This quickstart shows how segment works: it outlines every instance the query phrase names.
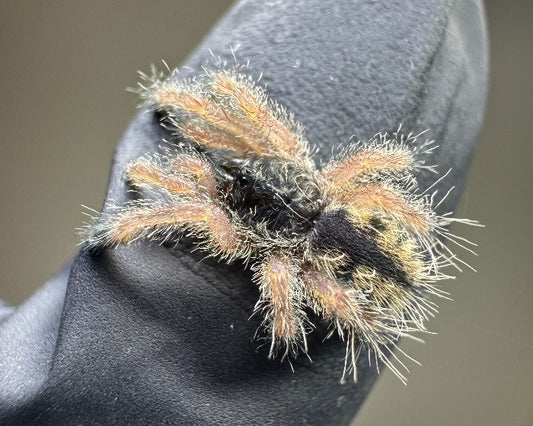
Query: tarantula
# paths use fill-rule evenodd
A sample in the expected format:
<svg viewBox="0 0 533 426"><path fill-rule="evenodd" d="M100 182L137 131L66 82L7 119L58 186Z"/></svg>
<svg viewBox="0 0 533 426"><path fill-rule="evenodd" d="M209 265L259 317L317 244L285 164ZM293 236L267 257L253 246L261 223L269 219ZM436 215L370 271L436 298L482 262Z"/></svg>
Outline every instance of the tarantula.
<svg viewBox="0 0 533 426"><path fill-rule="evenodd" d="M435 148L429 143L417 144L416 136L381 133L368 141L351 144L320 169L315 165L301 125L249 77L232 70L208 71L192 80L180 81L173 76L166 78L159 72L145 77L138 90L146 106L161 115L161 124L188 141L162 153L146 155L130 163L125 174L132 186L157 192L161 196L130 201L95 220L86 230L85 241L90 249L129 244L141 238L161 242L176 241L186 232L195 237L202 250L227 262L239 259L250 265L261 294L254 311L263 315L262 327L271 341L269 357L307 352L306 336L314 328L307 316L310 309L321 317L347 342L345 371L355 371L356 360L365 344L378 361L385 363L403 380L402 372L388 359L399 338L425 329L424 321L436 311L436 306L427 295L445 295L433 283L449 276L441 272L442 267L454 263L455 256L437 237L445 237L460 245L459 240L445 229L455 219L438 215L432 210L433 194L418 191L415 174L420 168L433 169L424 163L424 154Z"/></svg>

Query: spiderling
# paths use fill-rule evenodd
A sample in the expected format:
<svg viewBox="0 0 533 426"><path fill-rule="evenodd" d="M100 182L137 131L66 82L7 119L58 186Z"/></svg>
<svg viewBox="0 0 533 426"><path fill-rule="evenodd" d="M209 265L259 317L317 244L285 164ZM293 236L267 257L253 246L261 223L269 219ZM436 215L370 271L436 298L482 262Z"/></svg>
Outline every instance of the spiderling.
<svg viewBox="0 0 533 426"><path fill-rule="evenodd" d="M445 297L445 293L435 283L451 276L441 271L448 265L459 267L455 256L445 241L467 248L471 243L450 233L447 228L453 221L476 226L476 221L435 214L432 187L420 192L415 175L422 169L435 170L424 161L435 146L431 142L419 143L416 135L379 133L368 141L352 143L321 168L316 165L301 124L249 77L234 70L207 70L195 79L180 82L174 74L168 78L156 70L149 76L144 74L138 90L146 108L160 115L162 125L188 142L159 153L142 156L129 164L125 175L134 189L156 191L160 196L144 197L113 208L109 213L96 218L84 230L84 241L89 250L128 244L140 239L177 243L185 232L195 237L203 251L228 263L239 259L251 267L261 295L253 311L263 317L260 330L270 341L269 358L295 356L300 352L307 353L306 337L314 328L307 314L312 311L330 325L330 336L335 333L347 343L344 377L351 372L356 381L356 360L365 345L377 364L384 363L404 382L405 377L395 361L406 368L392 351L401 337L426 331L425 322L438 308L429 296Z"/></svg>

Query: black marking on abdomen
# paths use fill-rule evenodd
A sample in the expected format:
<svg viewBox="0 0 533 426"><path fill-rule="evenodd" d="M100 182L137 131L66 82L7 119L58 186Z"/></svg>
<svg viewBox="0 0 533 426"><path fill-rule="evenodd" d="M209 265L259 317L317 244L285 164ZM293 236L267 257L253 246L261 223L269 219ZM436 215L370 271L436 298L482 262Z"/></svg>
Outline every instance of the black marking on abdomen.
<svg viewBox="0 0 533 426"><path fill-rule="evenodd" d="M375 270L384 276L402 284L409 284L410 281L404 270L395 263L392 257L385 252L380 248L372 237L374 231L355 227L347 218L347 212L339 210L326 213L320 216L315 224L314 229L315 234L312 240L313 247L319 250L329 249L337 250L347 255L349 259L347 266L350 270L359 265L368 267Z"/></svg>

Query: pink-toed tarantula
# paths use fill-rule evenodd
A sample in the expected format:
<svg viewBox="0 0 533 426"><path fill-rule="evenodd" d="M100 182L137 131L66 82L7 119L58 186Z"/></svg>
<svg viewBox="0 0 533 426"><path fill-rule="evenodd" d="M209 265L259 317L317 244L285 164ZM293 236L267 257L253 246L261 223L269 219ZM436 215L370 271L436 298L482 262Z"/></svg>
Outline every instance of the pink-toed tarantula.
<svg viewBox="0 0 533 426"><path fill-rule="evenodd" d="M447 277L440 268L454 263L455 256L437 237L444 237L460 245L459 238L447 233L446 228L454 219L433 213L433 194L418 191L415 176L417 169L433 167L424 164L424 154L435 148L428 143L417 144L414 136L379 134L369 141L351 144L321 169L315 165L300 124L248 77L232 70L208 71L194 80L180 82L173 76L167 79L157 72L149 77L145 75L139 91L147 106L161 114L162 124L190 142L158 154L147 155L129 163L126 177L135 188L156 191L160 195L131 201L94 220L85 231L85 242L90 249L128 244L142 238L161 242L178 240L185 231L197 238L202 250L227 262L239 259L251 265L261 296L254 309L264 317L262 328L271 338L270 356L307 353L306 336L314 328L307 316L309 309L322 317L347 343L345 371L354 370L356 359L364 346L403 380L402 372L388 359L399 338L425 329L424 321L436 311L436 306L427 295L444 295L433 283Z"/></svg>

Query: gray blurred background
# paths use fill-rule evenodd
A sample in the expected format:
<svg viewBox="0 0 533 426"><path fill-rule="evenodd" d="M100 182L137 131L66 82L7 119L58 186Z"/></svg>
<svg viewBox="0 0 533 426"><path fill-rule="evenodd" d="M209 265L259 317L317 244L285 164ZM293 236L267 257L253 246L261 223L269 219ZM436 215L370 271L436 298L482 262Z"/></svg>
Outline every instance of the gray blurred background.
<svg viewBox="0 0 533 426"><path fill-rule="evenodd" d="M0 211L0 298L17 305L54 274L75 251L78 240L74 230L84 221L81 204L101 208L114 145L136 110L136 97L123 88L136 85L136 71L167 58L172 66L178 65L232 2L227 1L90 1L49 0L45 2L5 0L0 3L1 107L0 172L2 207ZM486 2L491 46L491 86L485 125L457 216L475 218L487 226L483 229L456 229L460 234L479 242L479 257L468 259L480 272L467 272L447 284L455 302L443 302L439 316L429 326L439 334L426 337L426 344L403 342L402 347L424 364L422 368L412 364L407 388L385 370L359 415L355 424L436 425L533 425L533 316L529 310L533 300L533 287L529 269L533 264L531 215L533 144L529 142L533 103L532 76L533 2L527 0L507 2L493 0Z"/></svg>

